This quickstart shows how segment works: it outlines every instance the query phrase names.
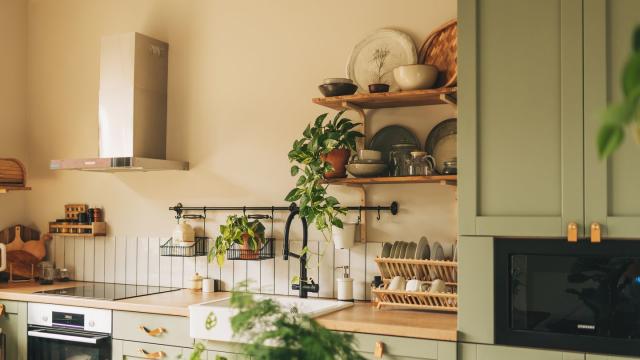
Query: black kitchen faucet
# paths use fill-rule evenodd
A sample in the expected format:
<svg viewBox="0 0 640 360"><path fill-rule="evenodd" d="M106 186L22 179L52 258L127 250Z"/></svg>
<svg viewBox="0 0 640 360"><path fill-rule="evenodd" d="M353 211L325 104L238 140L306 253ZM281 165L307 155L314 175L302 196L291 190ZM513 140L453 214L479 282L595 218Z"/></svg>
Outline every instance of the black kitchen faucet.
<svg viewBox="0 0 640 360"><path fill-rule="evenodd" d="M293 203L290 208L290 213L286 221L284 236L284 242L283 259L288 260L289 255L300 260L300 268L299 283L291 285L293 290L299 290L299 298L307 298L308 292L317 293L319 292L319 285L314 282L313 279L307 279L307 255L304 249L302 255L296 254L289 251L289 237L291 224L296 215L299 215L299 208ZM302 248L306 249L308 245L308 225L306 220L304 217L300 216L303 228L303 237Z"/></svg>

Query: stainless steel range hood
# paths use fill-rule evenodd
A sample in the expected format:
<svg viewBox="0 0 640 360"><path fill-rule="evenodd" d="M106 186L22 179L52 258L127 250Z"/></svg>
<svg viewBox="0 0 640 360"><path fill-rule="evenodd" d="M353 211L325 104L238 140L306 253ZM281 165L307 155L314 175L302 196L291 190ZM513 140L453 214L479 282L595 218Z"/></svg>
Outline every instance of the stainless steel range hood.
<svg viewBox="0 0 640 360"><path fill-rule="evenodd" d="M99 158L52 160L49 168L53 170L79 170L112 172L127 171L188 170L189 162L166 160L167 73L168 65L168 44L137 33L130 33L103 37L101 46L99 102L98 116L99 126Z"/></svg>

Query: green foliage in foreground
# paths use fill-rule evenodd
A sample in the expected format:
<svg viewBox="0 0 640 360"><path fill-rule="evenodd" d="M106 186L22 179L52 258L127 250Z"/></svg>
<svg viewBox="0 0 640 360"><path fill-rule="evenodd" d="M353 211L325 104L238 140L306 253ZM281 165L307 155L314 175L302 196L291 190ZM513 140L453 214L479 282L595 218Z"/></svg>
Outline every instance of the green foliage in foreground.
<svg viewBox="0 0 640 360"><path fill-rule="evenodd" d="M239 310L238 314L232 318L233 335L252 340L243 346L243 351L253 359L264 360L282 359L315 360L340 360L365 359L354 350L354 338L352 334L339 333L328 330L309 317L284 311L278 304L269 299L258 301L249 293L235 291L232 296L231 301L232 306Z"/></svg>
<svg viewBox="0 0 640 360"><path fill-rule="evenodd" d="M633 126L637 142L640 141L640 113L639 109L640 103L640 25L635 30L633 38L632 51L623 70L621 81L624 95L624 100L620 103L611 105L604 114L603 123L599 131L597 140L598 152L601 158L606 158L616 151L622 143L625 137L625 129L629 126Z"/></svg>

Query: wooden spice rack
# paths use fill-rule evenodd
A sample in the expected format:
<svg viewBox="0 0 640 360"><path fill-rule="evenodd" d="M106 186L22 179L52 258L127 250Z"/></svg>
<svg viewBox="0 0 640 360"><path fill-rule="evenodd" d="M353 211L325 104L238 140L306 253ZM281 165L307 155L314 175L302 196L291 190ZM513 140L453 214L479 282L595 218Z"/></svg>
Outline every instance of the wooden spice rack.
<svg viewBox="0 0 640 360"><path fill-rule="evenodd" d="M89 224L65 223L53 222L49 222L49 232L54 235L71 236L80 237L87 236L85 237L106 236L106 230L107 226L106 222L96 222ZM83 232L90 229L90 232Z"/></svg>
<svg viewBox="0 0 640 360"><path fill-rule="evenodd" d="M374 289L373 293L378 297L378 308L385 306L431 310L457 312L457 262L442 260L425 260L390 258L383 258L377 257L375 261L383 278L384 286L380 289ZM388 290L387 287L394 276L401 276L407 279L416 279L430 283L437 278L443 280L452 293L411 292L402 290Z"/></svg>

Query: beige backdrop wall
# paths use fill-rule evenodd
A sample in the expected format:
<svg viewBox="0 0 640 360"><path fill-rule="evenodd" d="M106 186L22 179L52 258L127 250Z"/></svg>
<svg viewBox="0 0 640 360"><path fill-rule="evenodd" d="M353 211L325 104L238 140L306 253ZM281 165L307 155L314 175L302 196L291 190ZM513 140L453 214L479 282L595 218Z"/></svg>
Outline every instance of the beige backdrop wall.
<svg viewBox="0 0 640 360"><path fill-rule="evenodd" d="M323 78L345 76L345 63L354 44L376 28L391 27L408 32L419 45L433 28L456 16L456 2L452 0L413 0L309 1L289 0L261 1L109 0L29 0L28 57L29 140L32 190L28 197L30 220L40 228L62 215L64 203L81 202L104 207L111 235L134 237L146 236L161 237L169 235L175 222L167 208L178 202L188 205L285 205L283 198L293 184L286 155L293 141L310 121L327 110L311 103L311 98L319 95L316 86ZM48 171L49 159L97 156L97 108L99 72L99 42L102 35L137 31L170 43L168 105L168 158L190 161L192 170L185 172L129 173L114 174ZM374 214L368 214L370 241L416 240L423 234L434 240L455 241L456 217L455 189L438 185L383 185L370 188L368 196L371 203L388 204L394 199L400 203L401 211L397 217L384 216L378 224ZM372 113L372 133L391 123L407 124L424 143L429 130L440 121L456 115L449 105L429 108L382 110ZM359 195L344 188L334 191L344 203L355 204ZM214 214L207 228L213 230L226 214ZM275 231L281 233L281 217Z"/></svg>
<svg viewBox="0 0 640 360"><path fill-rule="evenodd" d="M26 94L27 66L26 62L27 52L27 2L23 0L0 0L0 158L17 158L26 164L27 156L27 143ZM26 196L23 191L0 194L0 230L8 226L27 221L26 204Z"/></svg>

